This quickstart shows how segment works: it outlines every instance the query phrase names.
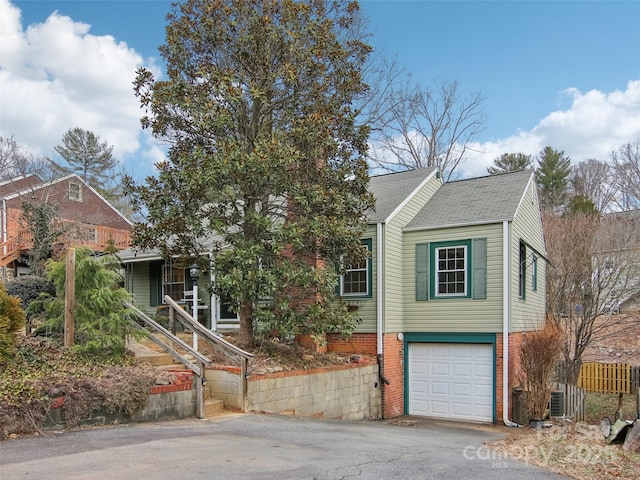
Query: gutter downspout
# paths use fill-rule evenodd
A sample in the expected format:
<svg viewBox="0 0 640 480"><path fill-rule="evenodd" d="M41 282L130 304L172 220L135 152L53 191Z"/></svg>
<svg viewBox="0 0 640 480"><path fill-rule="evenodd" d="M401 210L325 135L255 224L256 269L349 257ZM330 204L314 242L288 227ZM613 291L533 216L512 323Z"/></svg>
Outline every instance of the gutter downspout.
<svg viewBox="0 0 640 480"><path fill-rule="evenodd" d="M382 223L378 223L376 226L377 248L376 256L377 262L377 275L376 316L376 326L377 362L379 369L379 378L384 384L389 385L390 381L384 376L383 353L383 328L384 324L383 319L383 270L383 243L382 234L383 232Z"/></svg>
<svg viewBox="0 0 640 480"><path fill-rule="evenodd" d="M503 421L506 426L513 427L519 427L522 426L508 419L509 399L509 335L510 313L510 239L510 221L504 221L503 224L503 338L503 376L502 383L503 389L502 393L503 399Z"/></svg>

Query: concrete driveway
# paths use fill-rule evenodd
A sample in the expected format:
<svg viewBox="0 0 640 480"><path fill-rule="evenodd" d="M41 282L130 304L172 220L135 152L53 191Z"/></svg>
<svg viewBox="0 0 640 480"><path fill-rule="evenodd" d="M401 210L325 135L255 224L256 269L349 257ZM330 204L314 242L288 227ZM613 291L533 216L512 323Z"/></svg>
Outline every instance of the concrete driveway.
<svg viewBox="0 0 640 480"><path fill-rule="evenodd" d="M226 480L285 479L331 480L342 479L378 480L383 479L493 479L559 479L563 477L525 463L497 456L483 446L483 442L501 437L499 427L405 418L398 421L352 422L266 415L229 415L207 420L184 420L164 423L128 425L55 433L0 442L0 480L45 479L49 480L90 479L134 480L147 479L222 479Z"/></svg>

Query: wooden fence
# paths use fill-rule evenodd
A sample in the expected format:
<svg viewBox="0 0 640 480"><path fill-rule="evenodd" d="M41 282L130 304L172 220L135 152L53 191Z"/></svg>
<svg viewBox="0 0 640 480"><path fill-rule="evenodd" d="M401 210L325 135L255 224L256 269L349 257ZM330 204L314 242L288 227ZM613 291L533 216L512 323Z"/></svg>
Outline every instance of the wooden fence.
<svg viewBox="0 0 640 480"><path fill-rule="evenodd" d="M611 364L592 362L582 364L578 385L589 392L619 394L617 393L630 394L635 393L640 383L640 367L632 367L627 364Z"/></svg>
<svg viewBox="0 0 640 480"><path fill-rule="evenodd" d="M552 386L552 392L549 401L549 410L550 416L555 418L564 417L570 418L575 422L580 422L585 421L586 403L586 391L579 386L555 383ZM527 424L529 421L525 406L527 393L520 390L514 390L512 398L512 418L514 422L523 425Z"/></svg>
<svg viewBox="0 0 640 480"><path fill-rule="evenodd" d="M551 416L563 416L571 418L575 422L585 421L586 403L586 390L578 386L565 384L555 384L550 404ZM559 405L553 405L557 401Z"/></svg>

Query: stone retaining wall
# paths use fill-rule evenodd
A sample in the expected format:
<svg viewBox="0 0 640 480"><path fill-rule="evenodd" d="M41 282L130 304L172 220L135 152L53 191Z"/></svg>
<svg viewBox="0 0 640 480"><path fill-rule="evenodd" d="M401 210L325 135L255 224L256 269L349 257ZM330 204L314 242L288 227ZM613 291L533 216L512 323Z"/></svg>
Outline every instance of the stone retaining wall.
<svg viewBox="0 0 640 480"><path fill-rule="evenodd" d="M382 418L382 399L377 364L369 363L283 372L260 375L251 375L248 379L248 408L250 412L266 412L292 415L321 417L350 420L369 420ZM85 426L170 420L195 417L196 407L196 396L192 383L195 378L191 372L177 372L179 380L176 384L152 387L150 395L144 408L132 417L123 413L108 414L100 411L93 412L80 423ZM213 397L224 401L225 409L240 410L240 368L222 367L206 369L207 386ZM54 400L47 424L44 429L58 429L66 427L61 408L64 402L62 397Z"/></svg>
<svg viewBox="0 0 640 480"><path fill-rule="evenodd" d="M248 379L248 410L254 412L268 412L304 416L312 416L341 419L356 420L378 419L382 417L382 402L378 366L374 363L370 363L283 372L260 375L251 375ZM206 376L212 396L223 400L226 408L240 409L240 368L207 368Z"/></svg>

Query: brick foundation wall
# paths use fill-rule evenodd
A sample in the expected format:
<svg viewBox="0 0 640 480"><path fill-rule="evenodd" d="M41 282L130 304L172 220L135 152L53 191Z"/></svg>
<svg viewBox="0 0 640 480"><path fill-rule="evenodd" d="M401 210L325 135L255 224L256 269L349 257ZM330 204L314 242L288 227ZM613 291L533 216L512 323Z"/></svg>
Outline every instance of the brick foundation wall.
<svg viewBox="0 0 640 480"><path fill-rule="evenodd" d="M325 353L328 351L328 347L325 342L321 343L317 342L314 338L309 335L296 335L294 339L295 342L303 347L318 353Z"/></svg>
<svg viewBox="0 0 640 480"><path fill-rule="evenodd" d="M377 353L377 335L374 333L355 333L346 339L344 339L338 334L327 334L327 348L329 352L340 354L358 354L375 356Z"/></svg>
<svg viewBox="0 0 640 480"><path fill-rule="evenodd" d="M404 414L404 364L405 358L404 345L403 341L398 340L398 333L388 333L383 336L383 347L384 355L383 372L384 376L390 383L389 385L383 384L383 418L392 418L400 416Z"/></svg>
<svg viewBox="0 0 640 480"><path fill-rule="evenodd" d="M523 332L509 333L509 391L509 409L507 418L511 419L513 411L513 403L511 393L512 389L519 384L518 377L520 366L520 353L523 337ZM503 418L504 405L503 398L503 335L497 332L496 337L496 419L497 423L501 423Z"/></svg>

